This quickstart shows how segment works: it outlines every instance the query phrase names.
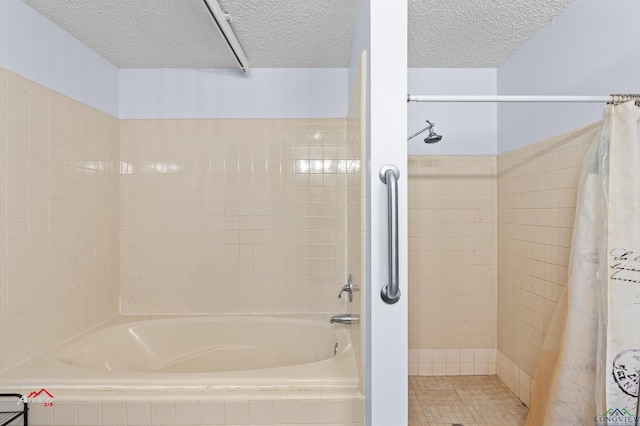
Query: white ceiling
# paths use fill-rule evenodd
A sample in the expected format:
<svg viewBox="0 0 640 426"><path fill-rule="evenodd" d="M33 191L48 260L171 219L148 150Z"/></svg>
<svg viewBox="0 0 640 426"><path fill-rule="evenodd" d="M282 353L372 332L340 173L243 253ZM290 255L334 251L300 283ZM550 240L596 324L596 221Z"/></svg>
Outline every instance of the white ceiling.
<svg viewBox="0 0 640 426"><path fill-rule="evenodd" d="M500 64L567 7L574 0L409 0L408 63L409 67L427 68L431 67L442 68L496 68Z"/></svg>
<svg viewBox="0 0 640 426"><path fill-rule="evenodd" d="M83 42L99 54L120 68L224 68L237 66L218 33L201 0L22 0L27 4ZM409 0L409 67L495 68L540 29L566 8L574 0ZM231 15L233 29L248 59L250 68L284 68L347 67L358 0L220 0L221 9Z"/></svg>

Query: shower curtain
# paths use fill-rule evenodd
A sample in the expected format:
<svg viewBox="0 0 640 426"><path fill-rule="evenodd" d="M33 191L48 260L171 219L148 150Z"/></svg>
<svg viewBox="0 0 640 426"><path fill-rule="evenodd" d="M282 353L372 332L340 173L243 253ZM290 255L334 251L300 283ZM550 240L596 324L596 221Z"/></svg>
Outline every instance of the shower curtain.
<svg viewBox="0 0 640 426"><path fill-rule="evenodd" d="M539 357L527 426L606 425L634 425L638 401L638 378L640 374L640 238L640 108L631 101L607 108L600 130L596 135L583 163L580 179L569 267L569 280L558 303Z"/></svg>

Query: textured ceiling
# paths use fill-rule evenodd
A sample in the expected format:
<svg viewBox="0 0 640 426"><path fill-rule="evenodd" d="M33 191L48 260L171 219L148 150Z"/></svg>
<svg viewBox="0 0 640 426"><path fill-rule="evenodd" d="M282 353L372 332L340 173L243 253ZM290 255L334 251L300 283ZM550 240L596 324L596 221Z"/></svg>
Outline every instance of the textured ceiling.
<svg viewBox="0 0 640 426"><path fill-rule="evenodd" d="M23 0L30 6L74 36L110 62L121 68L174 68L179 67L200 68L236 67L233 58L201 0Z"/></svg>
<svg viewBox="0 0 640 426"><path fill-rule="evenodd" d="M218 3L224 11L231 14L233 20L232 26L239 41L242 45L251 66L258 68L263 67L274 67L278 68L291 67L347 67L348 63L358 0L222 0Z"/></svg>
<svg viewBox="0 0 640 426"><path fill-rule="evenodd" d="M236 66L231 54L223 43L201 0L22 0L120 68L223 68ZM449 67L453 68L496 67L540 29L566 8L573 0L409 0L409 67ZM231 15L233 29L248 59L250 68L316 67L347 67L356 9L358 0L220 0L221 9Z"/></svg>
<svg viewBox="0 0 640 426"><path fill-rule="evenodd" d="M409 67L495 68L565 9L574 0L409 0L408 61Z"/></svg>

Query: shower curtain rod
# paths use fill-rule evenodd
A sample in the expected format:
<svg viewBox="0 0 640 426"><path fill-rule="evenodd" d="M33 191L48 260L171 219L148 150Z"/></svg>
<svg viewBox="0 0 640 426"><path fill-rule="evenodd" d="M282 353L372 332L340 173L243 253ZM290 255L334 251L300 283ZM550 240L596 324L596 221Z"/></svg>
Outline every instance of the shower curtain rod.
<svg viewBox="0 0 640 426"><path fill-rule="evenodd" d="M455 95L451 96L431 95L408 95L407 102L569 102L592 103L597 103L610 102L613 96L536 96L508 95L466 96L459 96Z"/></svg>
<svg viewBox="0 0 640 426"><path fill-rule="evenodd" d="M229 24L230 20L229 15L224 13L220 7L217 0L203 0L205 7L219 30L224 40L235 59L241 71L245 73L248 72L249 68L248 61L237 39L233 30Z"/></svg>

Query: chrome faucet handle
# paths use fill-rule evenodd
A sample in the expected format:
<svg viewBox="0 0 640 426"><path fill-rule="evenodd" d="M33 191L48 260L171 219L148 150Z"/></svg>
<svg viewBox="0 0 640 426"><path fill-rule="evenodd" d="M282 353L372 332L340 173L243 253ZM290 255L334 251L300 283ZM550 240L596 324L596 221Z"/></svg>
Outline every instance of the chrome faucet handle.
<svg viewBox="0 0 640 426"><path fill-rule="evenodd" d="M342 293L347 292L348 296L349 302L353 302L353 292L360 290L357 286L353 284L352 276L353 275L349 274L348 279L348 283L343 286L339 294L338 293L338 298L342 298Z"/></svg>
<svg viewBox="0 0 640 426"><path fill-rule="evenodd" d="M343 286L339 294L338 293L338 298L340 298L342 297L342 293L347 292L348 294L349 302L352 302L353 298L352 287L348 284L347 284Z"/></svg>

